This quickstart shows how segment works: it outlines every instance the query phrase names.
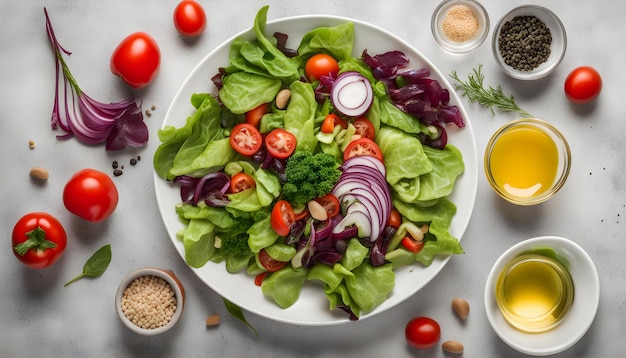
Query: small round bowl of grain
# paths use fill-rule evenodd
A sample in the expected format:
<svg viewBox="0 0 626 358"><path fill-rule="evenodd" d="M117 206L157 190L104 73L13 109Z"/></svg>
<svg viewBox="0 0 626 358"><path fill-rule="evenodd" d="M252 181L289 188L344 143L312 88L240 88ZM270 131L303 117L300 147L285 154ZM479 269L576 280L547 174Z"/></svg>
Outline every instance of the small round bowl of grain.
<svg viewBox="0 0 626 358"><path fill-rule="evenodd" d="M544 7L536 5L525 5L512 9L499 20L494 29L492 43L492 50L496 61L507 75L520 80L531 80L543 78L553 72L556 67L560 64L566 52L567 42L565 29L559 18L550 10Z"/></svg>
<svg viewBox="0 0 626 358"><path fill-rule="evenodd" d="M490 25L488 14L482 5L478 2L474 0L443 0L434 11L431 20L431 29L436 42L445 50L452 53L464 53L474 49L484 42L488 34Z"/></svg>
<svg viewBox="0 0 626 358"><path fill-rule="evenodd" d="M123 324L132 331L138 334L148 336L161 334L175 326L182 314L184 306L185 296L184 287L172 271L153 268L144 268L132 272L124 278L118 288L115 298L116 311Z"/></svg>

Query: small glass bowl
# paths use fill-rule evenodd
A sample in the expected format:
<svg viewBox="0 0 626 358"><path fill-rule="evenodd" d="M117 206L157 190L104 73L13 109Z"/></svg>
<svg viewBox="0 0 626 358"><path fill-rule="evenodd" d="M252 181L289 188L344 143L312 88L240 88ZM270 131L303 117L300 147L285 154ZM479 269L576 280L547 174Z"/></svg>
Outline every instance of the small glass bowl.
<svg viewBox="0 0 626 358"><path fill-rule="evenodd" d="M486 148L484 158L484 168L487 179L493 190L503 198L511 203L519 205L533 205L541 203L553 197L561 188L565 183L570 171L571 165L571 154L569 145L566 139L560 131L550 124L542 120L531 118L524 118L512 121L499 128L494 134L489 141ZM515 130L520 130L523 129L528 129L541 135L546 135L555 143L557 154L556 174L553 181L548 188L515 188L507 187L507 183L502 182L504 179L498 178L497 169L493 167L500 161L493 159L494 149L501 138ZM519 160L514 160L504 161L509 164L512 163L519 164ZM532 155L532 151L528 150L524 154ZM524 172L529 172L533 170L527 170Z"/></svg>
<svg viewBox="0 0 626 358"><path fill-rule="evenodd" d="M559 18L550 10L544 7L536 5L524 5L513 9L501 18L496 25L493 32L492 47L493 54L496 61L502 70L508 75L514 78L522 80L532 80L542 78L553 72L556 67L560 64L565 54L567 46L567 41L565 29ZM499 49L500 41L500 33L505 24L514 18L519 16L533 16L541 20L546 26L550 30L552 41L550 48L551 52L547 60L534 69L526 71L516 69L506 64Z"/></svg>
<svg viewBox="0 0 626 358"><path fill-rule="evenodd" d="M434 11L431 20L431 29L436 42L445 50L452 53L463 53L474 49L484 42L488 34L490 26L489 18L485 8L479 2L472 0L443 0ZM456 41L448 37L443 29L443 25L447 15L451 8L458 5L469 7L478 19L478 30L470 39L463 41Z"/></svg>
<svg viewBox="0 0 626 358"><path fill-rule="evenodd" d="M169 330L176 325L180 318L184 309L185 295L184 287L180 281L172 271L154 268L144 268L135 271L126 276L119 285L115 298L115 303L116 311L120 319L125 326L132 331L138 334L146 336L151 336L161 334ZM145 276L152 276L163 279L173 290L176 301L176 308L173 315L168 323L160 327L154 328L144 328L132 322L126 315L122 307L122 300L125 291L132 282L136 279Z"/></svg>

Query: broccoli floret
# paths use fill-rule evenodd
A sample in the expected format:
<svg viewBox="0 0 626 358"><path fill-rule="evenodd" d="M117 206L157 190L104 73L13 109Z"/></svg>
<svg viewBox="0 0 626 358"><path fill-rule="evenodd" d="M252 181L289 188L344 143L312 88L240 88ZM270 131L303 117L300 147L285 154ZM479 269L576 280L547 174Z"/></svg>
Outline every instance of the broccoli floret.
<svg viewBox="0 0 626 358"><path fill-rule="evenodd" d="M330 192L341 176L341 172L332 156L321 152L316 154L313 154L307 151L297 151L287 160L285 168L286 182L283 186L283 198L293 204L304 204L311 200L322 196Z"/></svg>
<svg viewBox="0 0 626 358"><path fill-rule="evenodd" d="M244 233L236 235L230 235L226 233L220 233L219 235L221 242L220 250L224 256L234 255L237 256L245 256L251 253L251 251L248 245L248 235Z"/></svg>

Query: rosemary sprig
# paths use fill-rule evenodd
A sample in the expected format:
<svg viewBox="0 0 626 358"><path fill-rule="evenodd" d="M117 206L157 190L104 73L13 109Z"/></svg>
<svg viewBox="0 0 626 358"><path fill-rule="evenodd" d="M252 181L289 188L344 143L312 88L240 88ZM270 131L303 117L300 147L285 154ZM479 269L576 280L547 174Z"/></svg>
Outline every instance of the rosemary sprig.
<svg viewBox="0 0 626 358"><path fill-rule="evenodd" d="M476 102L490 109L495 116L494 107L506 112L517 112L526 117L534 117L516 104L513 95L507 96L504 93L500 85L494 88L493 86L485 87L483 83L484 77L481 71L482 65L481 63L477 69L473 69L473 74L468 75L468 82L463 82L454 70L449 76L458 82L454 86L455 90L463 90L462 96L467 97L470 102Z"/></svg>

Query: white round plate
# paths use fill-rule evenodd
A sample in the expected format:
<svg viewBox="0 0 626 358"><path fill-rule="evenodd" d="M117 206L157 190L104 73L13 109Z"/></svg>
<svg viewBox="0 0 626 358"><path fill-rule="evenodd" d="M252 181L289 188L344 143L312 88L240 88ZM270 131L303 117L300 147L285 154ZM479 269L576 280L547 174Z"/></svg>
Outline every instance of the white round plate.
<svg viewBox="0 0 626 358"><path fill-rule="evenodd" d="M589 256L579 245L565 238L553 236L546 236L526 240L516 244L499 257L489 274L485 289L485 308L488 319L495 332L503 341L516 350L529 355L542 356L554 354L564 351L572 346L582 338L591 325L595 317L599 303L599 277L594 264ZM573 304L563 321L556 327L549 331L541 333L527 333L517 330L507 323L501 314L495 299L495 287L498 276L507 263L520 254L525 251L544 247L548 247L553 249L570 264L569 271L574 283L575 296Z"/></svg>
<svg viewBox="0 0 626 358"><path fill-rule="evenodd" d="M439 80L442 86L449 89L452 103L458 106L462 112L466 125L464 129L457 129L454 125L448 126L449 142L459 148L464 157L465 173L459 178L454 191L450 198L458 207L450 229L452 234L459 239L463 236L470 219L477 192L477 154L474 134L469 118L453 88L432 63L407 43L384 30L357 20L342 17L315 15L291 17L268 22L265 33L270 35L277 31L289 35L288 48L296 48L304 34L317 27L337 25L351 20L355 26L354 56L359 58L364 48L371 55L393 50L403 51L410 59L409 68L430 68L432 78ZM349 322L348 315L339 310L331 311L322 287L313 282L305 284L298 301L288 309L282 309L263 295L260 288L253 283L253 278L245 273L228 274L223 264L208 263L199 269L193 269L197 276L220 295L246 310L270 319L293 324L318 326L339 324ZM228 40L205 57L191 73L175 96L166 114L163 125L182 126L194 110L190 103L192 93L216 92L210 82L210 78L217 73L219 67L227 66L230 44L235 37L242 36L247 39L255 39L252 30L247 30ZM370 312L361 313L361 320L391 308L417 292L435 277L448 261L449 257L437 258L427 269L421 266L406 267L397 270L395 287L386 301ZM154 178L157 201L162 218L172 242L184 259L184 246L176 237L176 232L183 228L175 212L175 205L180 202L179 188L160 178L155 173Z"/></svg>

